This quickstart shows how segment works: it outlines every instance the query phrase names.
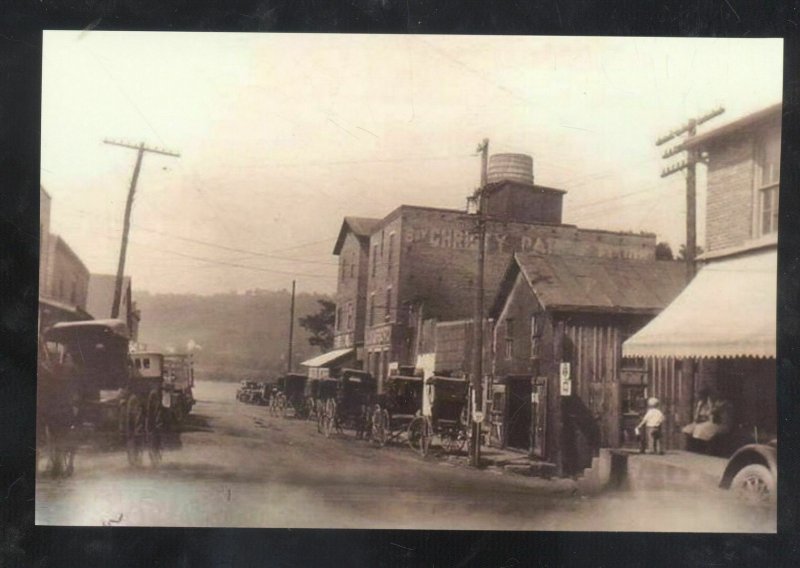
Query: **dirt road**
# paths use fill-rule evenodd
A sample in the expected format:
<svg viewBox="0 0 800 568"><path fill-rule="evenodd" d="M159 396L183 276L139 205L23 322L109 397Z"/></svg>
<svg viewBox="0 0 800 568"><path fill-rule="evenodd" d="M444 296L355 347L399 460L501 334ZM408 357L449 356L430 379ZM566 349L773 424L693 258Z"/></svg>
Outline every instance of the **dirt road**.
<svg viewBox="0 0 800 568"><path fill-rule="evenodd" d="M490 470L476 471L441 458L422 458L404 446L377 447L354 439L351 432L325 439L311 422L270 417L266 408L236 403L234 384L204 382L197 384L195 409L177 447L165 451L160 469L129 469L123 453L79 453L73 477L56 481L41 475L37 481L36 524L137 526L174 526L392 528L421 529L719 531L774 532L774 512L747 510L720 492L704 490L690 491L629 492L582 498L571 480L549 481Z"/></svg>

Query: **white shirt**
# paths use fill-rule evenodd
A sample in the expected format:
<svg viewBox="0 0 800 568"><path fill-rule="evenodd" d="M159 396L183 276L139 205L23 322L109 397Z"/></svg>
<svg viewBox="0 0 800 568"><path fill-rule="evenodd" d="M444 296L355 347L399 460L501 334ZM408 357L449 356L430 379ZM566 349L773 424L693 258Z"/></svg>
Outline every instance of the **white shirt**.
<svg viewBox="0 0 800 568"><path fill-rule="evenodd" d="M665 417L661 411L657 408L649 408L642 419L639 426L643 425L647 427L656 427L660 426L663 422Z"/></svg>

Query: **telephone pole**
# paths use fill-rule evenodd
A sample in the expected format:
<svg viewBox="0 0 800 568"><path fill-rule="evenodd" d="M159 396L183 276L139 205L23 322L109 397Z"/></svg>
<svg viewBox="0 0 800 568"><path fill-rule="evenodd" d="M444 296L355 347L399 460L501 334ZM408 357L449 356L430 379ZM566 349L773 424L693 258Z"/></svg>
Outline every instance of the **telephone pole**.
<svg viewBox="0 0 800 568"><path fill-rule="evenodd" d="M471 381L472 400L470 417L471 429L470 462L473 467L480 467L481 422L476 419L476 413L480 411L482 420L483 398L483 321L485 251L486 219L484 215L485 197L485 192L487 184L487 171L489 140L485 138L476 150L481 153L481 185L469 199L473 202L477 219L478 239L478 251L476 285L473 324L473 353Z"/></svg>
<svg viewBox="0 0 800 568"><path fill-rule="evenodd" d="M711 119L724 113L724 108L720 107L698 118L692 118L683 126L661 137L655 143L659 146L677 137L685 134L686 138L679 144L665 151L661 157L665 159L682 152L686 152L686 158L677 163L662 169L661 178L666 177L686 168L686 234L685 257L688 282L694 277L696 270L695 262L697 245L696 240L696 163L706 161L695 148L685 146L696 134L696 127Z"/></svg>
<svg viewBox="0 0 800 568"><path fill-rule="evenodd" d="M293 337L295 313L295 297L296 281L292 280L292 289L290 309L289 335L287 373L291 373L293 368L292 363Z"/></svg>
<svg viewBox="0 0 800 568"><path fill-rule="evenodd" d="M130 219L133 202L144 153L147 152L175 157L180 157L179 153L173 152L160 148L146 146L143 141L137 145L124 142L106 139L102 142L106 144L119 146L131 149L137 150L137 157L129 190L127 198L124 219L122 240L115 285L114 297L112 307L111 318L118 318L121 299L122 288L130 224Z"/></svg>

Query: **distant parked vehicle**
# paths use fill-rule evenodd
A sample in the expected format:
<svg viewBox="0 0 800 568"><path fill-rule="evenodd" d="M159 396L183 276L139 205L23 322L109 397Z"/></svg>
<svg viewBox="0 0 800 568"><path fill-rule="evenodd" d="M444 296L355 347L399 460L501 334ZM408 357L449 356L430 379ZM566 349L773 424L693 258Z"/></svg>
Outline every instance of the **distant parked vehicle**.
<svg viewBox="0 0 800 568"><path fill-rule="evenodd" d="M462 378L432 376L425 380L425 388L428 392L429 408L423 408L422 414L412 420L408 427L407 437L409 445L424 456L428 454L434 436L438 436L442 447L447 452L453 452L463 450L469 438L468 427L468 422L466 414L469 390L467 381Z"/></svg>
<svg viewBox="0 0 800 568"><path fill-rule="evenodd" d="M256 401L258 396L260 396L261 387L257 382L250 380L242 380L240 384L236 397L240 402L252 404Z"/></svg>
<svg viewBox="0 0 800 568"><path fill-rule="evenodd" d="M291 409L295 418L306 419L307 413L305 391L306 383L309 378L305 375L294 373L290 373L283 377L279 384L283 385L280 389L284 399L282 416L286 417L289 410Z"/></svg>
<svg viewBox="0 0 800 568"><path fill-rule="evenodd" d="M777 497L777 439L765 444L748 444L738 449L730 458L720 482L720 487L735 492L737 497L749 503L756 504L775 504Z"/></svg>
<svg viewBox="0 0 800 568"><path fill-rule="evenodd" d="M164 354L164 390L169 394L171 416L178 422L182 421L190 412L195 402L193 396L194 376L192 358L190 354Z"/></svg>

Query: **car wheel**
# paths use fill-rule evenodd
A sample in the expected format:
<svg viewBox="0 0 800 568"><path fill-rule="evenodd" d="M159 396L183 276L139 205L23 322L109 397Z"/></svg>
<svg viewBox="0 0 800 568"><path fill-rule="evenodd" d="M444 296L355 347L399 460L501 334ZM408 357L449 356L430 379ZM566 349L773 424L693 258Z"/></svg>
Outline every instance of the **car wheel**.
<svg viewBox="0 0 800 568"><path fill-rule="evenodd" d="M775 480L770 470L765 466L758 464L751 464L742 468L735 476L732 481L731 488L740 500L753 504L772 503L776 503L776 493Z"/></svg>

